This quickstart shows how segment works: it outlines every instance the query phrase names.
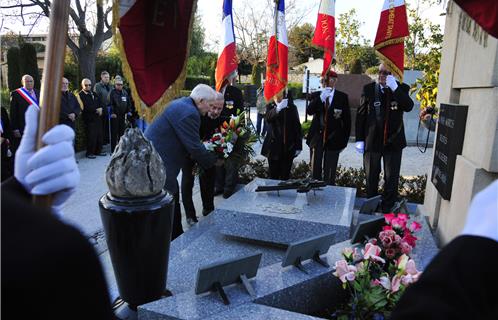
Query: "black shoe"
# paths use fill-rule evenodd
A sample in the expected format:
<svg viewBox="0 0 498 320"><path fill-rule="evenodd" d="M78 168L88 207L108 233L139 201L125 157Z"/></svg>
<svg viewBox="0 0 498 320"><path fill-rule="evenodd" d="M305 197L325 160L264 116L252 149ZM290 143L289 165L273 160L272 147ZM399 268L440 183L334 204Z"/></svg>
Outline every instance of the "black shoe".
<svg viewBox="0 0 498 320"><path fill-rule="evenodd" d="M232 194L233 196L234 191L232 190L227 190L223 192L223 197L224 199L228 199Z"/></svg>
<svg viewBox="0 0 498 320"><path fill-rule="evenodd" d="M95 155L91 154L85 156L87 157L85 158L94 159L97 157Z"/></svg>
<svg viewBox="0 0 498 320"><path fill-rule="evenodd" d="M198 219L196 217L194 218L187 218L187 224L190 226L195 225L193 224L198 223Z"/></svg>
<svg viewBox="0 0 498 320"><path fill-rule="evenodd" d="M104 152L100 152L102 153L97 154L97 156L104 156L108 155Z"/></svg>
<svg viewBox="0 0 498 320"><path fill-rule="evenodd" d="M209 215L213 210L214 212L214 208L210 209L203 209L202 213L204 217L205 216Z"/></svg>
<svg viewBox="0 0 498 320"><path fill-rule="evenodd" d="M217 196L223 194L223 189L217 189L215 188L214 192L214 196Z"/></svg>

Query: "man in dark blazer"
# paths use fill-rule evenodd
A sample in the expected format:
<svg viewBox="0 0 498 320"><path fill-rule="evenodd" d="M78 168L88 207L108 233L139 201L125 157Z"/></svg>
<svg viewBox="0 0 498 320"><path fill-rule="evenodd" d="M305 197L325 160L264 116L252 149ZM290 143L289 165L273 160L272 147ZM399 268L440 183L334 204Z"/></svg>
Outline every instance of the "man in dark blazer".
<svg viewBox="0 0 498 320"><path fill-rule="evenodd" d="M367 198L378 195L378 186L382 158L384 166L384 193L382 197L382 211L387 212L391 210L398 198L398 188L402 151L406 146L406 140L404 131L403 114L412 110L414 104L409 95L409 86L403 83L398 83L388 70L384 64L380 64L379 69L378 82L374 82L364 86L356 119L356 148L358 152L363 153L364 165L367 181Z"/></svg>
<svg viewBox="0 0 498 320"><path fill-rule="evenodd" d="M101 107L100 100L95 92L92 91L91 83L90 79L85 78L81 82L82 89L77 96L82 110L82 114L85 125L87 146L86 157L90 159L94 159L98 156L105 156L106 152L102 152L103 138L102 126L103 108Z"/></svg>
<svg viewBox="0 0 498 320"><path fill-rule="evenodd" d="M80 115L81 111L77 98L68 89L69 83L68 79L63 77L62 80L62 86L61 105L60 112L59 123L67 125L75 131L75 124L76 118Z"/></svg>
<svg viewBox="0 0 498 320"><path fill-rule="evenodd" d="M150 140L161 157L164 163L166 171L166 176L165 189L169 191L175 197L175 212L172 239L174 239L182 234L183 230L181 222L181 211L179 201L179 191L177 177L181 168L183 167L188 156L195 160L200 166L206 169L213 167L216 162L216 156L207 150L201 142L199 133L200 125L200 117L206 114L210 109L212 104L216 98L216 91L204 84L199 84L192 91L190 97L185 97L174 100L147 128L145 132L145 137Z"/></svg>
<svg viewBox="0 0 498 320"><path fill-rule="evenodd" d="M261 154L267 158L269 164L270 178L278 180L288 180L289 178L293 160L302 150L302 133L299 115L297 108L293 102L293 99L289 91L287 99L282 99L282 95L275 97L273 102L267 105L265 119L268 126L266 136L261 149Z"/></svg>
<svg viewBox="0 0 498 320"><path fill-rule="evenodd" d="M34 80L32 76L28 75L23 75L21 80L22 82L22 87L11 92L10 97L10 116L12 132L12 152L15 153L18 147L24 131L25 123L24 115L26 111L31 103L28 99L31 99L38 104L40 94L38 90L34 88Z"/></svg>
<svg viewBox="0 0 498 320"><path fill-rule="evenodd" d="M312 170L312 175L314 179L322 180L322 171L323 173L323 180L330 185L334 185L335 181L337 166L340 152L347 146L349 139L351 128L351 116L347 94L336 89L337 77L336 71L329 70L322 81L324 89L314 94L310 103L307 109L307 113L313 117L307 139L307 143L312 151L312 158L311 162Z"/></svg>

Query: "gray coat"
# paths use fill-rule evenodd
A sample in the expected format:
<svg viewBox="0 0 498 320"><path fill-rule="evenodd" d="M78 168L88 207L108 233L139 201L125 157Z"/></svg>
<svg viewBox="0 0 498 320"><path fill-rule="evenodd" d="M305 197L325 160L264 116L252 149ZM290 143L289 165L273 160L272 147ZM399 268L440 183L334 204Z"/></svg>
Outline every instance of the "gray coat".
<svg viewBox="0 0 498 320"><path fill-rule="evenodd" d="M206 169L212 167L216 161L216 156L212 153L206 150L200 139L199 133L200 123L200 114L193 100L189 97L185 97L174 100L163 113L159 115L145 131L145 135L151 142L160 155L164 163L166 170L166 181L165 188L172 193L178 193L178 188L177 177L179 172L187 158L189 156Z"/></svg>

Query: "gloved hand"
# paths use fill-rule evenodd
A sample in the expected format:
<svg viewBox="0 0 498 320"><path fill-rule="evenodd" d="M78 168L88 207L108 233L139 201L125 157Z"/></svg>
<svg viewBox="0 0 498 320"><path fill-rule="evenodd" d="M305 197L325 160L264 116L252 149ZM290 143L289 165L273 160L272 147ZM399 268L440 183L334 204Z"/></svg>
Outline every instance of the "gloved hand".
<svg viewBox="0 0 498 320"><path fill-rule="evenodd" d="M489 238L498 242L498 203L497 199L498 193L498 179L496 181L477 194L475 196L471 203L467 216L466 223L461 234L464 235L468 235L479 236Z"/></svg>
<svg viewBox="0 0 498 320"><path fill-rule="evenodd" d="M358 141L357 143L356 141L355 147L356 151L361 154L365 153L364 152L364 141Z"/></svg>
<svg viewBox="0 0 498 320"><path fill-rule="evenodd" d="M295 157L298 157L299 155L302 151L303 150L296 150L295 153Z"/></svg>
<svg viewBox="0 0 498 320"><path fill-rule="evenodd" d="M394 77L395 76L389 75L386 78L386 84L393 92L397 89L398 85Z"/></svg>
<svg viewBox="0 0 498 320"><path fill-rule="evenodd" d="M320 95L320 98L322 102L326 102L325 101L329 96L332 91L333 90L329 87L325 87L327 88L323 88Z"/></svg>
<svg viewBox="0 0 498 320"><path fill-rule="evenodd" d="M288 99L283 99L281 102L277 103L277 107L276 108L277 112L279 112L285 108L289 107L288 106Z"/></svg>
<svg viewBox="0 0 498 320"><path fill-rule="evenodd" d="M35 146L36 134L38 123L38 110L32 105L27 110L25 116L26 125L23 136L15 157L15 169L14 176L23 186L28 192L34 195L43 195L54 194L52 209L57 215L61 215L61 207L74 191L79 182L80 176L74 155L74 150L72 142L74 138L74 131L69 127L65 125L57 125L43 135L42 140L46 146L35 152Z"/></svg>

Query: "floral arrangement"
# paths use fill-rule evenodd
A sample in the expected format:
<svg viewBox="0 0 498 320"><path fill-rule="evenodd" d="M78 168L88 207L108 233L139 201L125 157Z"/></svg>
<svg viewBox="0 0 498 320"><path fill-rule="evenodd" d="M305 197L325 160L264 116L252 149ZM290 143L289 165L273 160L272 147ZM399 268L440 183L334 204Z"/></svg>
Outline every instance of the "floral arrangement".
<svg viewBox="0 0 498 320"><path fill-rule="evenodd" d="M224 121L220 127L215 132L211 138L203 142L206 149L215 153L222 159L227 159L238 162L246 161L248 155L254 154L251 144L255 141L255 136L252 135L250 129L247 128L244 120L245 112L241 112L235 116L233 114L229 121Z"/></svg>
<svg viewBox="0 0 498 320"><path fill-rule="evenodd" d="M385 319L389 316L406 287L418 280L421 272L417 270L415 261L409 256L416 244L417 237L412 234L422 228L419 222L410 221L407 214L384 214L386 224L376 238L369 239L362 250L355 248L345 248L342 254L344 258L336 262L334 276L339 278L344 289L350 291L350 299L346 307L335 312L333 317L340 320Z"/></svg>

